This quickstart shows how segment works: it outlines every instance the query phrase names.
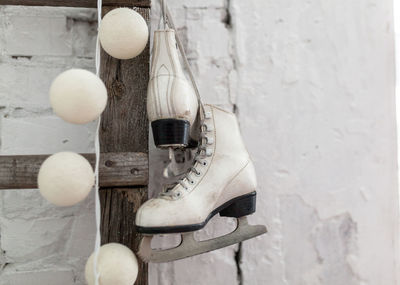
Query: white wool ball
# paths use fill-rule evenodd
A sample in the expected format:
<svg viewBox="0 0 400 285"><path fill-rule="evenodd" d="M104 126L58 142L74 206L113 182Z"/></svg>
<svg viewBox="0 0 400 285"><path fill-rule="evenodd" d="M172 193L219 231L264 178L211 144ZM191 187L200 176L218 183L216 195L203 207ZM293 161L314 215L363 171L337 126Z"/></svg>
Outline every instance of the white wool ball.
<svg viewBox="0 0 400 285"><path fill-rule="evenodd" d="M53 82L50 89L50 102L53 109L56 114L67 122L78 124L84 124L92 121L99 117L106 107L107 99L107 90L104 84L100 78L91 72L83 69L70 69L57 76Z"/></svg>
<svg viewBox="0 0 400 285"><path fill-rule="evenodd" d="M115 243L111 243L101 246L99 251L97 265L97 271L99 274L99 284L104 285L132 285L136 280L138 272L138 262L136 257L132 251L127 247L121 244ZM93 263L94 261L94 252L89 258L86 264L85 271L85 277L88 284L91 285L95 284Z"/></svg>
<svg viewBox="0 0 400 285"><path fill-rule="evenodd" d="M92 167L88 161L82 156L76 153L70 152L60 152L48 157L41 166L38 176L38 184L41 195L50 202L58 206L71 206L85 199L93 187L95 179Z"/></svg>
<svg viewBox="0 0 400 285"><path fill-rule="evenodd" d="M106 52L113 57L120 59L129 59L138 56L145 48L148 40L149 34L146 22L140 14L129 8L117 8L106 14L102 20L99 29L99 38L101 45Z"/></svg>

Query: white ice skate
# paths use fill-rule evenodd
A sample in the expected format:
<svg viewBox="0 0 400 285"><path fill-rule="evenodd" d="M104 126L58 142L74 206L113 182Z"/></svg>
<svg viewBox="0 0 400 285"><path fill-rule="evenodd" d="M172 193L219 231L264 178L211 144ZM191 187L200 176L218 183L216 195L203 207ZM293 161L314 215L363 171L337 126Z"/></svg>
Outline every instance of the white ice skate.
<svg viewBox="0 0 400 285"><path fill-rule="evenodd" d="M193 124L197 115L198 109L198 100L194 88L197 88L189 83L184 74L179 59L178 48L183 55L186 66L187 60L182 45L174 30L170 28L165 14L164 16L164 29L155 31L154 35L151 66L151 72L147 94L147 107L148 117L152 127L154 141L156 146L162 148L180 148L187 147L190 142L190 128Z"/></svg>
<svg viewBox="0 0 400 285"><path fill-rule="evenodd" d="M173 188L162 193L157 198L149 200L140 207L136 215L136 223L137 231L145 235L141 243L139 254L143 260L153 262L166 262L192 256L224 247L258 236L266 232L266 227L262 225L252 226L247 224L246 216L255 212L256 202L256 178L253 164L243 142L235 115L211 105L205 105L200 108L205 116L202 122L201 142L193 166L183 179ZM238 224L236 230L229 234L221 237L204 241L195 241L193 232L203 228L212 217L218 213L222 216L238 218ZM164 250L155 250L151 248L152 234L182 233L182 242L178 247Z"/></svg>

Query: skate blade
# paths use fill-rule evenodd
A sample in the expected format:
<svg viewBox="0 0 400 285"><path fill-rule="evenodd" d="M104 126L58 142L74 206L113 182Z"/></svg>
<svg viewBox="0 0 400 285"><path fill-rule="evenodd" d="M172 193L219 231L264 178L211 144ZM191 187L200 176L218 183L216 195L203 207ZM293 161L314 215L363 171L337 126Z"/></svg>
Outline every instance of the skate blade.
<svg viewBox="0 0 400 285"><path fill-rule="evenodd" d="M168 262L181 259L215 250L235 244L255 237L263 234L267 232L265 225L249 225L246 217L238 218L238 223L236 229L232 232L226 235L213 239L202 241L195 240L194 236L194 232L180 234L182 235L182 241L177 247L161 250L152 249L151 244L152 236L144 236L141 242L138 254L144 262L148 262L157 263Z"/></svg>

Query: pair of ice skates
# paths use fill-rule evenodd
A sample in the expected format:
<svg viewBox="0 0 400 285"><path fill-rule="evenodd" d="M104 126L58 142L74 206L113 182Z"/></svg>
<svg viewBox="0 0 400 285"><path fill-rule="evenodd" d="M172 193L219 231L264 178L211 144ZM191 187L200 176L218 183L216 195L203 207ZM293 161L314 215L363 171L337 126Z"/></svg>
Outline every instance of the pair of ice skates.
<svg viewBox="0 0 400 285"><path fill-rule="evenodd" d="M181 43L175 32L175 28L167 8L164 2L163 9L164 29L155 31L154 36L151 67L151 75L148 89L147 108L156 146L162 148L177 148L196 147L197 151L192 166L173 188L165 190L156 198L151 199L141 206L136 215L136 227L138 232L144 234L140 247L139 254L143 260L153 262L165 262L180 259L225 247L257 236L266 232L266 227L262 225L248 225L246 217L256 211L256 179L254 167L243 142L235 115L212 105L203 105L202 103ZM203 228L212 217L217 214L221 216L237 218L237 228L229 234L213 239L202 241L195 241L194 232ZM182 241L178 247L162 250L151 249L151 241L154 234L182 233ZM187 82L179 60L178 50L180 51L192 84Z"/></svg>

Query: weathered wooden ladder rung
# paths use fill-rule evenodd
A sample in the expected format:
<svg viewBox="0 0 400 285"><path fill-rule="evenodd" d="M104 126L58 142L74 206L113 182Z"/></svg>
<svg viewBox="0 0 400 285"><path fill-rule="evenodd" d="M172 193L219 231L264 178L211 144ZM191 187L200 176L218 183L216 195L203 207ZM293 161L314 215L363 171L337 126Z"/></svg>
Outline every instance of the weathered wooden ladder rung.
<svg viewBox="0 0 400 285"><path fill-rule="evenodd" d="M99 167L100 179L99 178L100 187L116 187L143 186L148 184L148 162L147 153L103 153L100 157L100 163ZM24 189L37 188L37 177L41 164L50 155L17 155L13 156L0 156L0 189ZM95 163L95 154L81 154L89 160L93 167Z"/></svg>
<svg viewBox="0 0 400 285"><path fill-rule="evenodd" d="M48 6L69 7L76 7L93 8L97 8L97 0L0 0L0 5L12 5L35 6ZM123 7L127 6L128 7L132 7L132 6L144 8L150 8L150 0L102 0L104 6Z"/></svg>

